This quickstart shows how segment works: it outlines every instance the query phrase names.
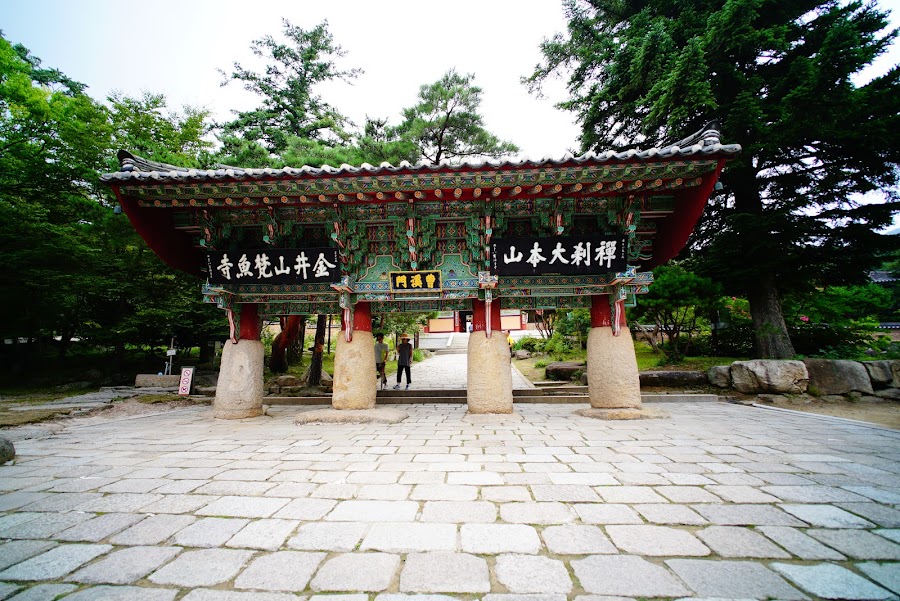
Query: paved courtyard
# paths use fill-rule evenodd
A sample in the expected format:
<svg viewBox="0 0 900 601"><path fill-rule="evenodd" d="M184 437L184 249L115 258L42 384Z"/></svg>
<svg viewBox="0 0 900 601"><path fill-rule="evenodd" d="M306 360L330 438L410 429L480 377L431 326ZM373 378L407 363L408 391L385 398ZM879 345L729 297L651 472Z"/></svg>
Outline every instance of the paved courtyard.
<svg viewBox="0 0 900 601"><path fill-rule="evenodd" d="M19 441L16 465L0 466L0 599L270 601L324 598L340 601L385 601L454 599L496 601L596 601L626 598L829 599L891 599L900 594L900 432L737 405L702 403L660 405L672 418L634 422L603 422L573 415L577 405L519 405L514 416L467 416L463 405L408 406L409 418L396 425L293 425L294 415L313 408L277 407L270 416L241 421L215 421L207 407L68 428L48 438Z"/></svg>

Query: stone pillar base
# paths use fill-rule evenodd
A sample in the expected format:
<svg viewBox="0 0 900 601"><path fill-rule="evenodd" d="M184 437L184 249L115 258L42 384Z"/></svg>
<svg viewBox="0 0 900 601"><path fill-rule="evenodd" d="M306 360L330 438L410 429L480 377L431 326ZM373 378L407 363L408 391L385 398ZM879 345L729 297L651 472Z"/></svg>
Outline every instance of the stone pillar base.
<svg viewBox="0 0 900 601"><path fill-rule="evenodd" d="M589 332L587 351L587 372L589 393L591 406L595 408L641 408L640 381L632 339L628 327L622 327L619 336L614 336L610 326L593 327Z"/></svg>
<svg viewBox="0 0 900 601"><path fill-rule="evenodd" d="M492 332L492 336L488 339L484 331L476 331L469 335L467 354L467 400L469 413L513 413L512 378L511 374L509 345L504 334L498 331Z"/></svg>
<svg viewBox="0 0 900 601"><path fill-rule="evenodd" d="M357 410L372 409L376 405L377 382L375 375L374 337L370 331L355 330L351 342L347 342L342 331L338 336L335 350L332 407L339 410Z"/></svg>
<svg viewBox="0 0 900 601"><path fill-rule="evenodd" d="M236 345L228 341L223 348L220 370L214 403L214 417L220 419L239 419L259 416L263 414L262 406L264 383L264 350L262 341L241 339Z"/></svg>

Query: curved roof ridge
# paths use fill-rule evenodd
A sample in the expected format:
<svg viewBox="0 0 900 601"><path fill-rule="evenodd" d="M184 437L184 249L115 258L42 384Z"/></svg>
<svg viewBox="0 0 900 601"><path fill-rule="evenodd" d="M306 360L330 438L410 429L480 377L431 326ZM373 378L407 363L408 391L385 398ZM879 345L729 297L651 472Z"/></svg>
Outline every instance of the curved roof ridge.
<svg viewBox="0 0 900 601"><path fill-rule="evenodd" d="M626 150L589 151L577 156L567 152L558 159L548 156L538 159L527 158L495 159L488 157L480 159L467 159L455 164L445 159L436 164L429 161L419 161L414 164L403 160L397 165L385 162L375 166L365 162L356 167L345 163L336 167L331 165L272 168L245 168L219 164L213 169L197 169L176 166L143 158L121 149L118 153L120 171L101 175L101 181L182 179L193 178L210 179L275 176L284 175L373 175L403 171L420 171L457 170L485 168L510 168L554 166L576 163L646 160L690 157L697 155L709 156L714 154L735 155L742 150L739 144L721 144L720 133L712 124L686 138L673 143L644 150L633 148Z"/></svg>

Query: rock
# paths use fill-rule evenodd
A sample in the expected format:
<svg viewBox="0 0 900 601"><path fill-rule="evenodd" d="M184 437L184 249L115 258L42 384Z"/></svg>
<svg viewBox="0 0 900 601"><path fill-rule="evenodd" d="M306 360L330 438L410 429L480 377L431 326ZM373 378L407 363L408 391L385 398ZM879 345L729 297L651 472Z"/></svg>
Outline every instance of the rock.
<svg viewBox="0 0 900 601"><path fill-rule="evenodd" d="M743 393L751 394L763 392L786 393L795 394L805 392L809 381L809 376L804 362L791 360L752 360L734 362L730 368L733 387Z"/></svg>
<svg viewBox="0 0 900 601"><path fill-rule="evenodd" d="M0 465L4 464L14 459L15 455L15 448L12 442L6 438L0 437Z"/></svg>
<svg viewBox="0 0 900 601"><path fill-rule="evenodd" d="M893 381L893 377L892 366L893 362L889 360L880 360L878 361L866 361L860 362L865 368L870 378L873 388L885 388L891 385Z"/></svg>
<svg viewBox="0 0 900 601"><path fill-rule="evenodd" d="M876 390L874 393L875 396L882 399L896 400L900 400L900 388L889 388L881 390Z"/></svg>
<svg viewBox="0 0 900 601"><path fill-rule="evenodd" d="M891 387L896 388L900 388L900 360L895 360L891 362L892 382Z"/></svg>
<svg viewBox="0 0 900 601"><path fill-rule="evenodd" d="M332 376L325 371L323 370L321 374L320 383L321 385L332 384L333 380Z"/></svg>
<svg viewBox="0 0 900 601"><path fill-rule="evenodd" d="M772 394L760 394L757 399L761 402L773 404L776 403L781 402L783 403L788 401L788 398L782 395Z"/></svg>
<svg viewBox="0 0 900 601"><path fill-rule="evenodd" d="M693 371L645 371L640 373L640 380L641 386L659 386L686 387L709 384L705 372Z"/></svg>
<svg viewBox="0 0 900 601"><path fill-rule="evenodd" d="M299 386L303 384L300 381L296 376L290 375L280 375L275 380L275 385L280 386Z"/></svg>
<svg viewBox="0 0 900 601"><path fill-rule="evenodd" d="M809 388L814 390L816 394L823 395L845 394L853 391L857 391L873 395L873 388L866 368L860 363L855 361L819 359L807 359L803 361L809 374Z"/></svg>
<svg viewBox="0 0 900 601"><path fill-rule="evenodd" d="M731 375L731 366L712 366L707 373L707 379L711 385L721 388L727 388L731 387L732 380Z"/></svg>
<svg viewBox="0 0 900 601"><path fill-rule="evenodd" d="M134 386L138 388L147 387L172 388L178 388L180 383L180 375L172 375L138 374L135 378L135 382Z"/></svg>
<svg viewBox="0 0 900 601"><path fill-rule="evenodd" d="M859 398L859 401L865 403L876 403L881 402L885 400L876 396L866 395Z"/></svg>
<svg viewBox="0 0 900 601"><path fill-rule="evenodd" d="M844 396L840 395L824 395L820 397L819 396L819 400L826 402L831 403L843 402L847 400Z"/></svg>
<svg viewBox="0 0 900 601"><path fill-rule="evenodd" d="M551 380L566 381L573 379L577 372L584 372L587 364L583 362L552 362L546 366L546 378Z"/></svg>
<svg viewBox="0 0 900 601"><path fill-rule="evenodd" d="M91 382L85 381L80 381L78 382L74 382L62 385L56 387L56 390L64 392L69 391L86 389L92 387Z"/></svg>
<svg viewBox="0 0 900 601"><path fill-rule="evenodd" d="M514 354L515 358L519 360L524 359L526 359L531 357L531 353L527 350L523 349L521 349L514 352Z"/></svg>

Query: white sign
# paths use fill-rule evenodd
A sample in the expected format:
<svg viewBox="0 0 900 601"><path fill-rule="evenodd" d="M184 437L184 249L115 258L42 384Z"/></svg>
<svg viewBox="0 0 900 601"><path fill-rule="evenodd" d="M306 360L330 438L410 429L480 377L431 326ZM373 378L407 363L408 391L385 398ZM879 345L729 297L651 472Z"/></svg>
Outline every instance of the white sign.
<svg viewBox="0 0 900 601"><path fill-rule="evenodd" d="M182 396L186 396L190 395L192 384L192 380L194 371L194 367L183 367L181 371L180 381L178 395Z"/></svg>

